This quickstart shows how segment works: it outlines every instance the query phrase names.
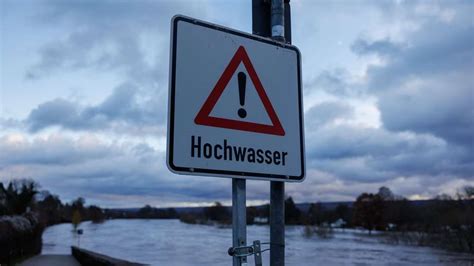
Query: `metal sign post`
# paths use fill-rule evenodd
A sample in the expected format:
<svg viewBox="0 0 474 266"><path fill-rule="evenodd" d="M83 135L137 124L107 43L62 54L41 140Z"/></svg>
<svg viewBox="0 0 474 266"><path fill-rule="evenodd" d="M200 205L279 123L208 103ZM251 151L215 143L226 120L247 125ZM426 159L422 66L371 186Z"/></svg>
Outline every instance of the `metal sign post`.
<svg viewBox="0 0 474 266"><path fill-rule="evenodd" d="M253 0L252 5L253 33L265 37L270 37L277 41L291 43L291 17L289 0L271 0L271 4L266 0ZM270 190L270 265L275 266L283 266L285 261L285 212L284 195L285 191L284 182L271 181Z"/></svg>
<svg viewBox="0 0 474 266"><path fill-rule="evenodd" d="M242 179L232 178L232 221L233 243L233 247L237 247L246 246L246 180ZM233 266L237 266L246 265L247 261L247 257L245 256L237 257L239 256L233 256Z"/></svg>
<svg viewBox="0 0 474 266"><path fill-rule="evenodd" d="M270 264L276 266L283 266L285 261L285 220L284 187L284 183L272 181L270 187L270 241L271 245L270 254ZM285 36L284 5L282 0L271 0L271 23L272 39L282 42L285 42Z"/></svg>
<svg viewBox="0 0 474 266"><path fill-rule="evenodd" d="M285 189L284 182L271 181L270 190L270 248L270 265L275 266L285 266L285 197L284 199ZM285 42L285 9L283 0L271 0L271 23L272 39L282 42ZM288 32L291 34L291 27ZM288 11L288 13L288 19L290 16ZM289 2L287 6L289 7Z"/></svg>
<svg viewBox="0 0 474 266"><path fill-rule="evenodd" d="M284 193L285 189L283 182L272 181L270 187L270 254L270 265L275 266L283 266L285 261L285 214Z"/></svg>

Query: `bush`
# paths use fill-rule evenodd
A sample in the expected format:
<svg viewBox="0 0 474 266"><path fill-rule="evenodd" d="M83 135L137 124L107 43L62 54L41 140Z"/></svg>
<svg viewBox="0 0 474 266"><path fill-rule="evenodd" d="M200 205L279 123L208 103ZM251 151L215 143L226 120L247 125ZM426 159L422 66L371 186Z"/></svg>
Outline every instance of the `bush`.
<svg viewBox="0 0 474 266"><path fill-rule="evenodd" d="M22 216L4 216L0 217L0 263L11 264L14 260L18 260L20 258L37 254L41 252L42 244L42 240L41 238L44 227L39 222L37 215L30 213L28 213Z"/></svg>

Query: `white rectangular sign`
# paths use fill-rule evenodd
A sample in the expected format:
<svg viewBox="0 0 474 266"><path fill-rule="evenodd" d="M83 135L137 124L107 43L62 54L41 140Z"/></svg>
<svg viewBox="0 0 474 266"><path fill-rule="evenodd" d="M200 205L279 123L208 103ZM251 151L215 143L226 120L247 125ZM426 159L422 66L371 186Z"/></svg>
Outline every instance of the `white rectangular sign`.
<svg viewBox="0 0 474 266"><path fill-rule="evenodd" d="M305 173L303 121L300 53L296 47L183 16L176 16L172 19L169 98L167 164L170 170L176 173L286 181L303 181Z"/></svg>

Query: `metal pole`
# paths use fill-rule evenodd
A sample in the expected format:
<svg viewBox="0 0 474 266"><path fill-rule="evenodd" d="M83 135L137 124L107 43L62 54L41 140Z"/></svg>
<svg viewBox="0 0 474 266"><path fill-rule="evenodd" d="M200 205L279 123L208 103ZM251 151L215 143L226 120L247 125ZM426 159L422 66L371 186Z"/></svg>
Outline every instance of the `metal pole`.
<svg viewBox="0 0 474 266"><path fill-rule="evenodd" d="M246 180L242 179L232 178L232 211L233 243L233 247L246 246ZM241 257L233 256L233 266L247 265L247 257Z"/></svg>
<svg viewBox="0 0 474 266"><path fill-rule="evenodd" d="M284 195L285 193L285 186L284 182L280 182L272 181L270 188L270 241L271 245L270 254L270 265L275 266L285 266L285 201ZM271 0L271 27L272 39L281 42L285 42L285 6L283 0Z"/></svg>
<svg viewBox="0 0 474 266"><path fill-rule="evenodd" d="M272 181L270 187L270 254L270 265L275 266L283 266L285 263L285 220L284 187L284 182Z"/></svg>
<svg viewBox="0 0 474 266"><path fill-rule="evenodd" d="M271 0L271 6L268 0L252 0L252 20L253 18L252 29L253 33L265 37L271 37L277 41L291 43L291 21L289 0ZM285 215L284 196L285 193L284 182L272 181L270 185L270 266L284 266L285 258L285 223L284 219Z"/></svg>

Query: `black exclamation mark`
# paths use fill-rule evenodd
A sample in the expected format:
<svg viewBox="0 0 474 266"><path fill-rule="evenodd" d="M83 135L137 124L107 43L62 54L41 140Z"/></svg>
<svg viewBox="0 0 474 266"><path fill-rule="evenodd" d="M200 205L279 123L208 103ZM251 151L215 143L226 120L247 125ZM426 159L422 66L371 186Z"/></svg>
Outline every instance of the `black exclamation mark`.
<svg viewBox="0 0 474 266"><path fill-rule="evenodd" d="M239 97L240 105L243 107L245 104L245 100L246 80L246 74L243 72L239 72L238 75L238 81L239 93ZM239 117L241 118L245 118L247 114L246 110L243 108L239 108L238 113Z"/></svg>

